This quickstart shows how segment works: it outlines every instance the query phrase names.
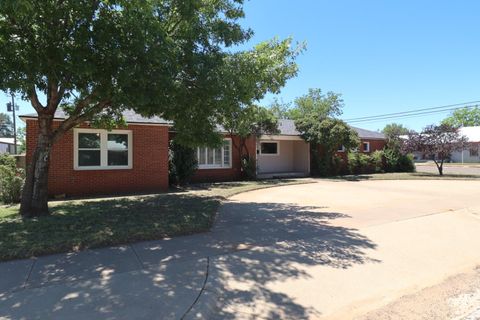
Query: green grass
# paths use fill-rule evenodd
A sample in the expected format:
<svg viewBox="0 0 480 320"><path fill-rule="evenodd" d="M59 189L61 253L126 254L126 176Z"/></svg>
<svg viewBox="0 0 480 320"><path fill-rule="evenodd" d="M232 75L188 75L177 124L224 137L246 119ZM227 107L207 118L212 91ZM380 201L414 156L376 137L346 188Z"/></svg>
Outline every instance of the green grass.
<svg viewBox="0 0 480 320"><path fill-rule="evenodd" d="M24 220L18 215L18 206L0 206L0 260L9 260L62 252L75 251L84 249L129 243L144 240L149 240L208 231L212 226L218 207L222 200L237 193L279 185L296 184L312 182L311 178L280 180L200 184L170 193L150 195L52 202L50 204L51 216Z"/></svg>
<svg viewBox="0 0 480 320"><path fill-rule="evenodd" d="M354 181L369 180L480 180L480 175L454 174L445 174L441 176L436 173L431 173L417 172L409 173L405 172L403 173L390 173L368 174L353 175L339 176L329 178L327 179L340 180Z"/></svg>

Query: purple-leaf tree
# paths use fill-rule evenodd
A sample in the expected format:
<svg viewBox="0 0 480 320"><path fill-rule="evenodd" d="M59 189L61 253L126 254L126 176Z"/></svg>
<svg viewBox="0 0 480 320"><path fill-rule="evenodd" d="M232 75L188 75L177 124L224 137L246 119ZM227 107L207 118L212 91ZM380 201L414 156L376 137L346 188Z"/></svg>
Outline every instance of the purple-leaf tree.
<svg viewBox="0 0 480 320"><path fill-rule="evenodd" d="M428 156L431 156L439 171L439 175L443 175L443 163L449 158L453 152L460 151L468 146L468 139L459 132L458 128L447 124L442 124L440 125L430 125L424 128L421 133L412 132L408 135L408 139L403 144L404 151L409 152L419 152Z"/></svg>

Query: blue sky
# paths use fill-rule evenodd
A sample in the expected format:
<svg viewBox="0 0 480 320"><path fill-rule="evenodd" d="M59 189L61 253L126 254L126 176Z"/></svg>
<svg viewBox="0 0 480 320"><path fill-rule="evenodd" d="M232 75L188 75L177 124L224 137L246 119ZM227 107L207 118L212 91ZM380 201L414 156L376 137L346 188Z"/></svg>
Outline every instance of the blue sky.
<svg viewBox="0 0 480 320"><path fill-rule="evenodd" d="M278 36L282 38L291 36L297 41L307 41L307 50L298 59L300 70L298 77L288 82L278 97L287 102L307 92L308 88L315 88L342 93L345 101L344 119L403 111L420 108L480 100L480 27L478 20L480 1L449 1L405 0L401 1L359 0L252 0L245 3L246 18L243 24L252 28L256 33L247 46ZM413 129L417 129L440 120L448 114L395 120ZM370 122L356 125L373 130L382 128L387 122ZM20 113L33 112L28 102L20 102ZM2 113L9 98L0 92L0 106ZM266 105L273 99L270 95L263 101Z"/></svg>
<svg viewBox="0 0 480 320"><path fill-rule="evenodd" d="M290 81L279 96L286 102L307 92L308 88L314 88L342 93L345 101L344 119L397 112L425 107L438 106L470 101L480 100L480 27L478 20L480 1L423 1L337 0L333 1L321 0L252 0L245 3L246 16L245 25L256 31L251 44L277 36L281 38L292 36L296 41L307 41L307 50L298 60L300 71L298 77ZM420 129L424 126L439 121L447 114L396 120L414 129ZM370 129L384 128L385 122L355 124ZM269 96L265 102L272 101Z"/></svg>

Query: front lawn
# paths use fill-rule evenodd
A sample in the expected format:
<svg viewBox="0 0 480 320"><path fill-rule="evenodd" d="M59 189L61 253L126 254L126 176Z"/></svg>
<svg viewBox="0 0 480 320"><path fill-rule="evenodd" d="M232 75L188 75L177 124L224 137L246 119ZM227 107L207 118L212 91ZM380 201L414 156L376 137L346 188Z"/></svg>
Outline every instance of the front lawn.
<svg viewBox="0 0 480 320"><path fill-rule="evenodd" d="M480 175L456 174L445 174L441 177L438 173L416 172L405 172L401 173L389 173L367 174L336 176L328 179L341 180L355 181L364 180L480 180Z"/></svg>
<svg viewBox="0 0 480 320"><path fill-rule="evenodd" d="M22 220L18 213L18 206L0 206L0 260L18 259L54 253L65 252L112 245L124 244L144 240L149 240L208 231L212 225L218 206L223 199L237 193L272 186L313 182L309 179L289 179L260 181L199 184L176 192L161 194L97 199L50 202L51 216L36 219Z"/></svg>

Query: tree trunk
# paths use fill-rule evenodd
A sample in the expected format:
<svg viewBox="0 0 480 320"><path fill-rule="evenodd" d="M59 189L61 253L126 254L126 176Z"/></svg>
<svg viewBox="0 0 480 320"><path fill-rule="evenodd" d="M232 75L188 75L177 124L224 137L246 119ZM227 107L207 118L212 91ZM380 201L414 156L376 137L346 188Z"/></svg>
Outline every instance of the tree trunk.
<svg viewBox="0 0 480 320"><path fill-rule="evenodd" d="M31 161L28 165L26 176L25 184L23 189L20 209L20 213L24 218L43 216L49 214L48 205L48 176L51 148L53 141L51 133L51 129L52 121L51 117L40 116L38 122L40 129L35 150L32 157Z"/></svg>
<svg viewBox="0 0 480 320"><path fill-rule="evenodd" d="M442 159L441 163L438 163L435 159L434 162L436 165L439 172L439 175L442 176L443 176L443 161Z"/></svg>

